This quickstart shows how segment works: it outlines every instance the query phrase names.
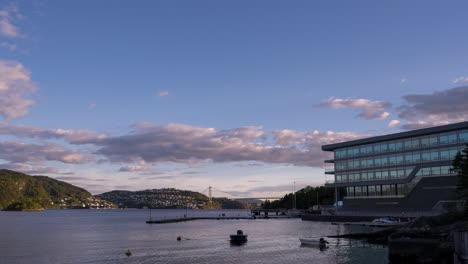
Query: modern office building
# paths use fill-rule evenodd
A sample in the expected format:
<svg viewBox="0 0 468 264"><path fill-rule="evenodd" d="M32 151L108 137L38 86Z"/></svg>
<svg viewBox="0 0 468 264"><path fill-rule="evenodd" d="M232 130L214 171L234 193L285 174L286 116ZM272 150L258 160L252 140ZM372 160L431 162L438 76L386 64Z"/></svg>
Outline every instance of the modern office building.
<svg viewBox="0 0 468 264"><path fill-rule="evenodd" d="M334 175L334 180L326 183L326 187L338 189L343 186L346 191L343 200L342 212L392 213L394 215L406 214L406 215L436 212L453 205L457 198L456 193L457 176L451 172L452 162L457 152L465 148L468 143L468 122L453 124L367 138L322 146L322 150L334 152L334 159L325 161L325 163L333 163L335 168L324 173Z"/></svg>

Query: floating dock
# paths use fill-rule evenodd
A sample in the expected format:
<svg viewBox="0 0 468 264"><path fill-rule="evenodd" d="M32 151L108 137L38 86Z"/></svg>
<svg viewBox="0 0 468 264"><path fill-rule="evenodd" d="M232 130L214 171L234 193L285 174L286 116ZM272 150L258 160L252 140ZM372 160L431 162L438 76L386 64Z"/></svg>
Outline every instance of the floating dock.
<svg viewBox="0 0 468 264"><path fill-rule="evenodd" d="M151 219L146 221L147 224L156 224L173 223L190 221L199 220L242 220L240 219L246 220L251 219L255 219L255 218L248 216L236 216L231 217L227 216L213 217L209 217L203 216L205 217L185 217L177 218L157 219Z"/></svg>
<svg viewBox="0 0 468 264"><path fill-rule="evenodd" d="M333 222L330 224L335 225L344 225L357 226L376 227L399 227L404 225L408 223L407 222L393 223L384 223L366 222Z"/></svg>

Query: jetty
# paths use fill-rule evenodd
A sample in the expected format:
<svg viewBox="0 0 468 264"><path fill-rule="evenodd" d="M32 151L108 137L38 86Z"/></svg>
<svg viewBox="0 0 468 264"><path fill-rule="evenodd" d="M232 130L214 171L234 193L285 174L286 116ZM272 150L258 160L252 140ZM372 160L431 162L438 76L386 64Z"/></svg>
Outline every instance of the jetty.
<svg viewBox="0 0 468 264"><path fill-rule="evenodd" d="M158 224L173 223L190 221L199 220L244 220L255 219L254 217L250 216L203 216L197 217L199 216L195 217L188 217L172 218L154 219L150 219L145 222L148 224Z"/></svg>

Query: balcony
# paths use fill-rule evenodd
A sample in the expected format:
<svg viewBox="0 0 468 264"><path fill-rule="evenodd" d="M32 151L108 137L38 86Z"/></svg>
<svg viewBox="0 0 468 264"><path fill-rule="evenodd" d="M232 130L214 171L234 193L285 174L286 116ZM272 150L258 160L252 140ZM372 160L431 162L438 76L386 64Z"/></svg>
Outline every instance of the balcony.
<svg viewBox="0 0 468 264"><path fill-rule="evenodd" d="M328 160L324 160L324 163L334 163L334 159L326 159Z"/></svg>
<svg viewBox="0 0 468 264"><path fill-rule="evenodd" d="M335 174L335 169L333 168L325 168L325 174Z"/></svg>

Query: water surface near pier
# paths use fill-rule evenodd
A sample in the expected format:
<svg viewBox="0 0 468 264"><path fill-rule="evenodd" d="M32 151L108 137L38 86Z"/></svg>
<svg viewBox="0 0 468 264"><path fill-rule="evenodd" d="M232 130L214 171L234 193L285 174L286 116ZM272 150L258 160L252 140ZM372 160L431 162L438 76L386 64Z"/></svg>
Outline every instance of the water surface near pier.
<svg viewBox="0 0 468 264"><path fill-rule="evenodd" d="M300 247L299 237L317 237L340 234L348 232L344 227L321 222L302 221L298 219L216 220L201 220L171 224L151 225L145 223L149 216L149 210L49 210L42 212L0 212L0 263L109 263L214 263L387 263L387 247L371 246L362 242L343 239L328 239L331 243L328 249L321 251L317 248ZM152 217L159 218L180 216L186 213L193 215L244 215L249 212L245 210L211 210L207 211L163 210L152 210ZM250 236L248 243L242 246L230 246L228 235L234 233L237 229L241 229ZM130 258L124 255L128 248L134 253ZM175 241L178 234L189 240Z"/></svg>

